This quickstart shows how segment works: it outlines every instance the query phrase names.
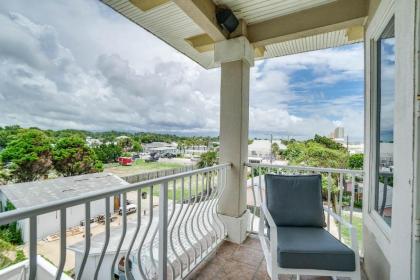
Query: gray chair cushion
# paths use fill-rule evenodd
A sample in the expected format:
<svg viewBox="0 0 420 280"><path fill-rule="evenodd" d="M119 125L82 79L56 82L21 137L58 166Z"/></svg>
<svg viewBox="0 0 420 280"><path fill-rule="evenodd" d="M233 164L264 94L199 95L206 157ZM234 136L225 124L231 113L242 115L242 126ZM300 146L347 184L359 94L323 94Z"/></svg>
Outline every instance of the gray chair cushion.
<svg viewBox="0 0 420 280"><path fill-rule="evenodd" d="M322 192L321 175L274 175L268 174L265 175L267 207L277 226L291 226L314 227L325 227L325 222L321 190Z"/></svg>
<svg viewBox="0 0 420 280"><path fill-rule="evenodd" d="M277 227L278 239L278 246L277 251L278 261L278 265L283 268L308 269L343 271L355 271L355 252L343 244L323 228L305 227Z"/></svg>

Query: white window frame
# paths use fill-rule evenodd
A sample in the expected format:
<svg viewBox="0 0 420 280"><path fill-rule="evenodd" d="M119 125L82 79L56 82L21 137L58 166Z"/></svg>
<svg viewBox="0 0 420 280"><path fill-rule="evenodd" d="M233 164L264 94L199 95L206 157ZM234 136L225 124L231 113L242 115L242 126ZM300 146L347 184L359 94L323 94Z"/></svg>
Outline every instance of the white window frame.
<svg viewBox="0 0 420 280"><path fill-rule="evenodd" d="M378 118L378 60L377 43L388 24L395 15L395 8L394 0L382 0L366 31L365 37L366 67L366 101L365 110L367 110L365 115L366 119L365 138L366 136L366 154L367 158L365 168L366 183L369 187L367 193L367 199L363 200L367 208L364 212L364 222L375 237L378 244L389 261L391 254L390 249L391 235L391 228L374 209L375 195L375 189L378 175L376 164L378 159L377 154L378 150L377 146Z"/></svg>

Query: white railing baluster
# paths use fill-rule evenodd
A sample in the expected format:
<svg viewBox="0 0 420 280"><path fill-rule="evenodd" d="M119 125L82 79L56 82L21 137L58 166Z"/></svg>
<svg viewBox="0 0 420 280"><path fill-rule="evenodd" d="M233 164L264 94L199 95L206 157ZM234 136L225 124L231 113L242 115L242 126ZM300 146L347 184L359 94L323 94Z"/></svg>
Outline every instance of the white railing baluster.
<svg viewBox="0 0 420 280"><path fill-rule="evenodd" d="M60 261L56 275L56 280L57 280L61 279L66 259L66 208L62 208L61 210L60 208Z"/></svg>
<svg viewBox="0 0 420 280"><path fill-rule="evenodd" d="M255 168L251 167L251 189L253 197L253 211L251 221L251 232L254 232L254 220L256 213L257 206L256 205L255 185L254 180L254 169Z"/></svg>
<svg viewBox="0 0 420 280"><path fill-rule="evenodd" d="M187 241L194 253L194 262L196 262L197 256L195 248L190 238L188 237L190 236L188 230L189 221L191 214L193 210L192 200L192 178L190 175L189 179L189 183L188 187L189 191L189 196L187 210L188 214L187 215L186 220L184 224L184 230L185 236ZM189 262L188 269L189 271L190 269L190 264Z"/></svg>
<svg viewBox="0 0 420 280"><path fill-rule="evenodd" d="M351 225L353 221L354 202L355 198L355 177L356 176L352 175L352 184L351 193L350 210L350 215L349 219Z"/></svg>
<svg viewBox="0 0 420 280"><path fill-rule="evenodd" d="M328 175L327 184L328 184L327 189L327 196L328 202L327 200L328 209L331 210L331 195L332 181L331 174L329 171ZM329 231L330 229L330 214L328 211L327 218L327 227Z"/></svg>
<svg viewBox="0 0 420 280"><path fill-rule="evenodd" d="M209 186L210 192L210 196L208 200L206 211L207 217L207 221L211 228L211 232L210 232L214 237L214 242L216 242L218 238L217 235L217 230L214 224L214 221L211 220L213 216L211 215L213 203L215 199L215 173L211 172L210 173L210 182ZM212 238L211 240L212 244L210 245L214 245L213 241L213 237L210 238Z"/></svg>
<svg viewBox="0 0 420 280"><path fill-rule="evenodd" d="M187 260L187 264L186 265L188 269L190 266L190 257L186 248L183 243L181 239L181 231L184 220L188 211L188 204L187 206L184 213L181 215L181 219L177 228L177 239L180 245L183 252L186 256ZM181 180L181 190L182 188L181 195L181 208L180 213L182 213L184 206L184 194L185 186L184 188L185 183L185 179L183 177ZM181 278L183 272L182 263L181 265Z"/></svg>
<svg viewBox="0 0 420 280"><path fill-rule="evenodd" d="M86 203L85 204L85 219L84 223L85 231L85 248L83 257L79 272L76 278L78 280L82 279L83 272L86 264L90 249L90 242L91 244L90 235L90 203L88 202Z"/></svg>
<svg viewBox="0 0 420 280"><path fill-rule="evenodd" d="M178 210L171 227L168 226L169 236L169 242L171 249L175 256L179 264L180 268L181 277L182 277L182 273L183 267L182 262L174 246L174 242L173 237L174 239L174 233L173 235L176 225L177 227L177 222L182 210L182 205L184 204L181 204L181 206L179 210ZM175 204L176 198L176 184L174 184L173 194L173 212L175 212L176 208L176 202ZM183 192L184 190L184 181L182 177L181 191ZM172 274L172 279L174 279L176 275L174 270Z"/></svg>
<svg viewBox="0 0 420 280"><path fill-rule="evenodd" d="M144 233L141 239L138 250L137 254L137 258L138 266L140 272L143 279L147 279L146 274L147 273L143 270L143 266L141 264L141 252L145 241L151 227L153 220L153 190L154 186L150 184L149 189L149 219ZM153 247L153 238L151 247Z"/></svg>
<svg viewBox="0 0 420 280"><path fill-rule="evenodd" d="M199 206L197 201L198 191L198 184L199 180L198 178L198 174L196 175L195 186L195 195L193 207L193 211L191 219L191 224L190 222L191 227L192 235L198 244L201 258L203 250L202 244L196 233L195 229L194 231L195 225L195 217L197 212L198 206Z"/></svg>
<svg viewBox="0 0 420 280"><path fill-rule="evenodd" d="M130 254L132 250L133 246L135 242L141 226L141 198L142 200L141 193L141 189L137 190L137 204L138 202L137 208L138 206L137 213L137 223L136 228L134 232L133 237L131 241L128 249L126 253L125 258L124 270L126 279L130 279L132 278L130 265L129 264Z"/></svg>
<svg viewBox="0 0 420 280"><path fill-rule="evenodd" d="M118 264L117 262L118 260L119 254L125 238L127 229L127 193L123 193L122 196L122 230L120 240L115 253L111 267L111 279L115 278L114 277L115 271L115 266L117 263L117 266L118 272L119 270ZM125 262L128 262L127 258L126 260L125 258Z"/></svg>
<svg viewBox="0 0 420 280"><path fill-rule="evenodd" d="M94 276L94 280L98 279L99 272L104 259L107 248L109 243L110 235L110 204L109 197L106 197L105 200L105 238L104 243L99 260Z"/></svg>
<svg viewBox="0 0 420 280"><path fill-rule="evenodd" d="M338 213L341 218L342 214L342 210L343 206L342 203L343 198L344 186L343 179L344 181L343 175L344 177L343 173L340 173L339 190L339 202ZM342 234L341 223L338 223L338 229L339 239L341 242L342 236Z"/></svg>
<svg viewBox="0 0 420 280"><path fill-rule="evenodd" d="M201 220L205 233L206 231L204 238L206 241L207 246L206 250L210 250L211 244L211 240L209 243L208 237L210 236L211 239L211 232L207 226L205 219L206 212L209 196L209 192L208 188L209 182L209 173L206 173L204 183L205 181L205 185L203 185L203 192L205 192L205 197L202 203L202 205L200 213Z"/></svg>
<svg viewBox="0 0 420 280"><path fill-rule="evenodd" d="M30 255L29 260L29 278L30 280L34 280L36 279L37 269L37 216L31 216L29 219L29 226L30 236L29 251Z"/></svg>
<svg viewBox="0 0 420 280"><path fill-rule="evenodd" d="M197 208L196 215L196 220L198 231L201 236L204 240L206 244L206 251L208 247L208 243L203 232L201 228L200 219L200 215L202 207L203 196L204 188L204 177L202 173L201 176L201 188L200 197ZM201 252L201 256L202 258L203 251ZM202 244L201 239L199 243Z"/></svg>
<svg viewBox="0 0 420 280"><path fill-rule="evenodd" d="M167 280L167 255L168 223L168 181L160 185L159 200L159 242L159 261L158 274L159 280Z"/></svg>

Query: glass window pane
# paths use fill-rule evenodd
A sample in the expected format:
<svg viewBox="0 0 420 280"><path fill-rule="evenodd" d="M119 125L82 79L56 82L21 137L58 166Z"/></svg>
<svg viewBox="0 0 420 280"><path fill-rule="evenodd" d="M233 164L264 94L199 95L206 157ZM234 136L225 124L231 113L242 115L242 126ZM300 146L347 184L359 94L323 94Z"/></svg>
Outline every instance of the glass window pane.
<svg viewBox="0 0 420 280"><path fill-rule="evenodd" d="M377 135L377 179L375 189L375 203L374 208L386 222L387 224L391 225L392 213L393 177L393 153L394 131L394 109L395 87L395 49L394 20L392 20L385 29L377 43L378 63L378 75L377 108L378 112Z"/></svg>

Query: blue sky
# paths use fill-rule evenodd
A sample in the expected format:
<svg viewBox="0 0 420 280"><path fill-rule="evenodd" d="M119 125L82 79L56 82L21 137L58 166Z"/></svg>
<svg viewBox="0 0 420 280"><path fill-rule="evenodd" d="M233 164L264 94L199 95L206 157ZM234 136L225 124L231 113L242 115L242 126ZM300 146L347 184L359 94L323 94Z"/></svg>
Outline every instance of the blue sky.
<svg viewBox="0 0 420 280"><path fill-rule="evenodd" d="M93 130L107 130L146 131L217 135L219 127L219 99L220 69L205 70L189 59L96 0L53 1L49 0L29 1L21 0L0 1L0 112L0 126L12 124L55 129L71 128ZM260 61L251 70L250 93L250 136L266 137L270 132L277 136L310 137L317 133L326 135L338 125L344 126L351 139L357 140L363 138L363 46L358 44L343 47Z"/></svg>

